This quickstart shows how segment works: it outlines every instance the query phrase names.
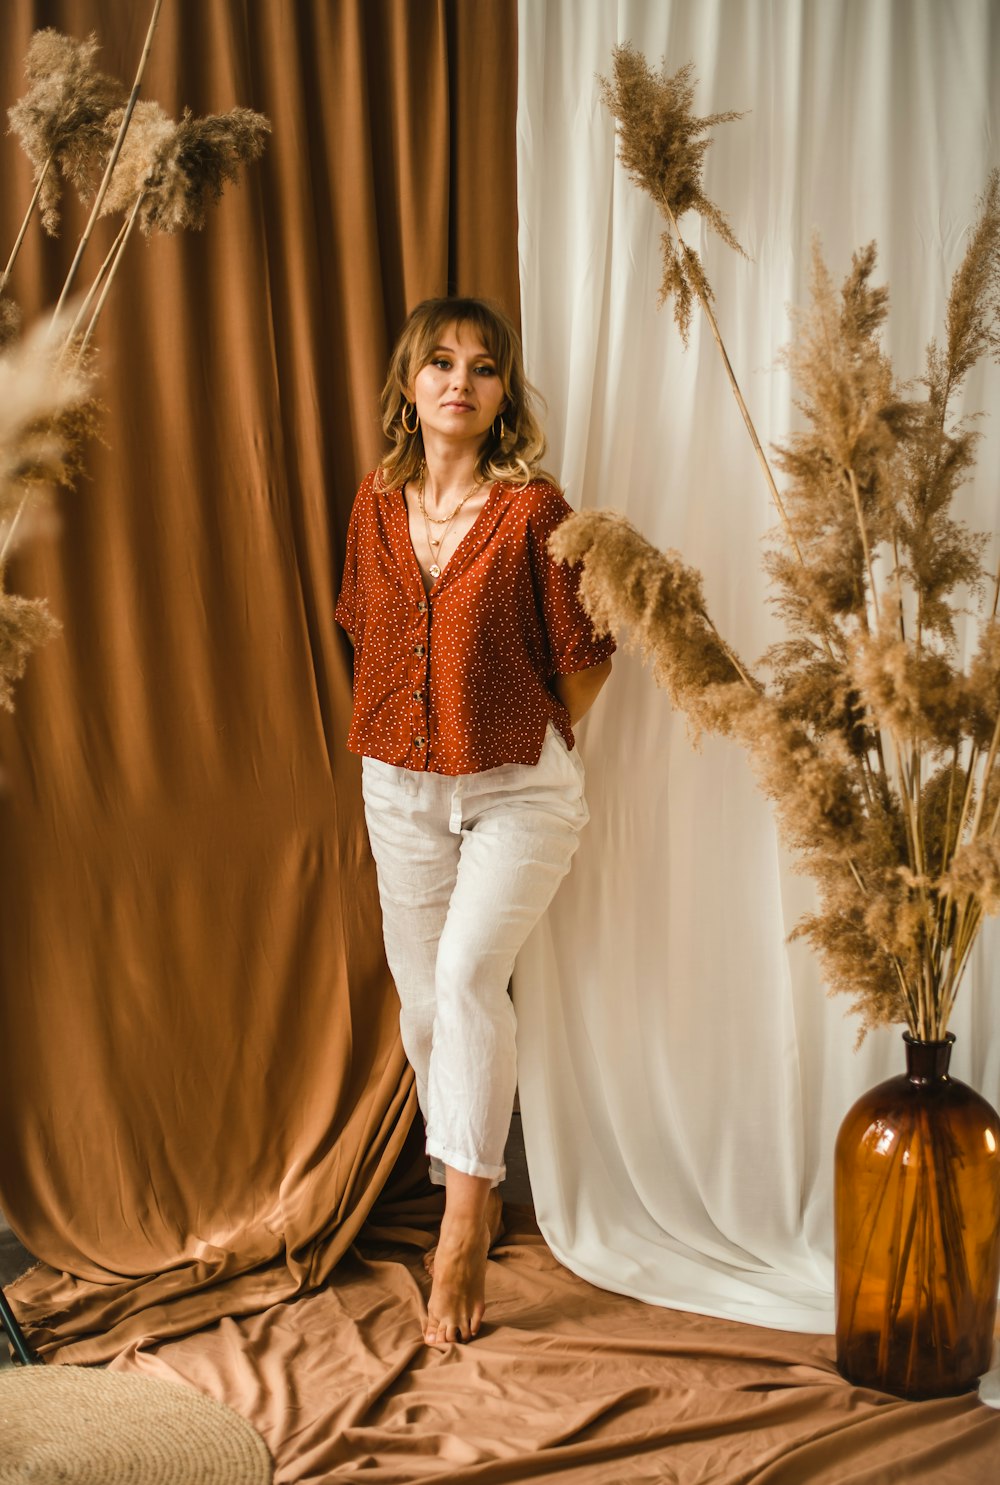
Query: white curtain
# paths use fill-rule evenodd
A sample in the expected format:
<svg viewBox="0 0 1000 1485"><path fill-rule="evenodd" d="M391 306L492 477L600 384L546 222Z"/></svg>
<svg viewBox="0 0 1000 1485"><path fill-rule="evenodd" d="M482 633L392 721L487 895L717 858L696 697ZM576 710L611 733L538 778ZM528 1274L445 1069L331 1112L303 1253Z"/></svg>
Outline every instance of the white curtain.
<svg viewBox="0 0 1000 1485"><path fill-rule="evenodd" d="M615 506L660 547L675 547L704 572L710 609L720 629L753 658L777 635L759 559L775 515L707 326L697 320L684 352L667 309L657 313L660 218L616 162L613 123L600 101L596 74L610 72L612 46L627 39L670 70L695 62L698 113L747 108L747 117L720 128L707 158L706 191L729 215L749 263L684 218L683 230L703 255L735 371L765 443L784 437L794 420L791 385L774 360L790 334L789 305L806 303L812 233L839 282L855 248L876 237L893 304L888 341L899 374L918 375L926 342L941 333L945 296L990 166L1000 162L1000 6L984 0L520 0L518 141L522 311L529 374L548 399L549 462L577 507ZM685 726L634 656L620 654L608 689L580 731L592 819L569 880L521 957L515 979L525 1137L539 1221L556 1255L587 1280L655 1303L791 1329L832 1330L832 1152L838 1124L855 1097L904 1066L900 1027L871 1036L859 1052L846 1000L829 1000L808 949L785 942L813 889L792 871L739 748L714 738L693 750ZM1000 1104L1000 965L990 924L959 1000L953 1072ZM970 378L965 409L986 408L977 477L963 494L966 518L984 530L1000 527L1000 371L989 365Z"/></svg>

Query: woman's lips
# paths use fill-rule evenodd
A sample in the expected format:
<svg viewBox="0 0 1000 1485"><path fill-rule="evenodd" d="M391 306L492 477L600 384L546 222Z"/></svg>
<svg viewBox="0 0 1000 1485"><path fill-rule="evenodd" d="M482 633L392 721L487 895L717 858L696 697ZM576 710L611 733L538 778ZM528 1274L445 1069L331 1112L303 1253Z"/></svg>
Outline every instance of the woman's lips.
<svg viewBox="0 0 1000 1485"><path fill-rule="evenodd" d="M445 408L461 411L474 411L472 405L464 402L451 401L444 404Z"/></svg>

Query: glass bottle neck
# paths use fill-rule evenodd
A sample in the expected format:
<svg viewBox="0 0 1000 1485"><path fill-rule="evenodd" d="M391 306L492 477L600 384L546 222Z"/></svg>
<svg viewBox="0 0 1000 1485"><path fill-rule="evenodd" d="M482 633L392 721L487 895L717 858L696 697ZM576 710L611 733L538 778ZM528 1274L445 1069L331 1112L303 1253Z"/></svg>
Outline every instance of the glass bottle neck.
<svg viewBox="0 0 1000 1485"><path fill-rule="evenodd" d="M948 1033L943 1040L925 1041L912 1037L909 1032L904 1032L903 1038L906 1049L907 1069L906 1075L910 1082L925 1084L941 1081L947 1078L951 1052L955 1039L953 1033Z"/></svg>

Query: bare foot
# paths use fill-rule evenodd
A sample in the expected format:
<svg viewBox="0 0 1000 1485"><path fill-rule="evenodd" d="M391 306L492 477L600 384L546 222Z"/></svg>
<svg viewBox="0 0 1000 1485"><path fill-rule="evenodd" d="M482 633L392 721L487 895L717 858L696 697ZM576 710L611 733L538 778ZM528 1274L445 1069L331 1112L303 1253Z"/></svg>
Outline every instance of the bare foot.
<svg viewBox="0 0 1000 1485"><path fill-rule="evenodd" d="M455 1219L449 1220L446 1213L436 1251L424 1338L427 1344L445 1344L468 1341L478 1333L485 1308L485 1278L488 1250L488 1235L485 1225L468 1223Z"/></svg>
<svg viewBox="0 0 1000 1485"><path fill-rule="evenodd" d="M503 1203L498 1188L493 1188L489 1195L485 1217L489 1239L489 1248L493 1247L504 1233L503 1212Z"/></svg>
<svg viewBox="0 0 1000 1485"><path fill-rule="evenodd" d="M493 1187L488 1196L485 1218L488 1234L488 1248L492 1248L504 1234L503 1211L503 1203L498 1189ZM435 1243L423 1256L423 1264L428 1274L433 1275L435 1262L439 1247Z"/></svg>

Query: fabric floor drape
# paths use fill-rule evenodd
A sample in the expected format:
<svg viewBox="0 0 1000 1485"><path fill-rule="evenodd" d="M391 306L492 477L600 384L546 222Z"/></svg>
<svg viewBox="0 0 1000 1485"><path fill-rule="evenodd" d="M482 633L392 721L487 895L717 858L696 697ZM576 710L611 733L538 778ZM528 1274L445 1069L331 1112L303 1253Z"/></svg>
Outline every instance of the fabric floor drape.
<svg viewBox="0 0 1000 1485"><path fill-rule="evenodd" d="M274 1454L276 1485L320 1485L362 1477L379 1485L526 1485L889 1485L995 1485L1000 1416L970 1396L911 1404L844 1383L835 1371L833 1338L791 1334L654 1307L595 1288L559 1265L521 1213L508 1212L509 1229L487 1268L488 1322L474 1344L429 1351L419 1331L428 1282L418 1255L362 1241L340 1263L329 1285L290 1304L155 1346L130 1345L112 1366L197 1386L253 1419Z"/></svg>
<svg viewBox="0 0 1000 1485"><path fill-rule="evenodd" d="M518 129L522 319L529 373L549 399L550 458L575 505L617 507L660 547L674 547L704 572L709 608L720 629L751 659L777 636L761 568L761 540L776 518L707 326L696 318L686 353L667 309L657 315L660 222L651 203L616 165L613 123L600 101L596 74L609 75L613 45L626 39L671 71L694 60L697 113L749 109L745 119L720 127L706 161L706 192L728 215L750 262L681 222L707 266L728 351L763 440L779 440L792 426L791 387L774 359L790 335L789 305L805 305L814 230L838 284L849 269L851 252L874 237L893 300L888 343L900 376L917 376L926 342L941 334L945 296L1000 140L1000 10L987 0L942 7L925 0L655 0L521 0ZM832 1147L842 1115L864 1089L903 1068L898 1029L871 1036L857 1054L846 1002L826 1000L814 960L785 937L812 899L777 843L770 813L737 746L709 738L698 752L636 658L626 654L581 735L592 817L570 879L517 964L520 1094L537 1217L553 1252L585 1279L656 1303L792 1329L832 1330ZM988 924L954 1017L955 1073L1000 1103L1000 971L995 924ZM995 471L1000 460L1000 372L981 365L967 385L964 412L986 409L976 477L963 494L963 513L976 529L1000 528Z"/></svg>
<svg viewBox="0 0 1000 1485"><path fill-rule="evenodd" d="M515 11L507 0L476 8L401 0L338 0L337 5L166 0L142 92L173 114L256 107L274 124L266 155L212 212L203 234L134 243L101 326L105 446L87 450L88 479L58 507L61 531L27 546L9 575L16 591L47 594L65 633L34 658L0 738L7 793L0 804L0 1208L42 1266L15 1293L38 1345L79 1361L114 1355L133 1336L181 1332L319 1284L351 1242L401 1150L416 1109L411 1077L398 1042L396 1001L382 957L376 888L361 813L358 761L343 747L350 707L348 647L332 616L347 517L357 484L381 451L377 406L389 346L409 305L451 286L518 305L514 185ZM0 93L6 107L24 92L21 65L32 31L48 24L77 37L98 32L101 67L131 82L150 11L127 0L14 0L6 7ZM54 244L33 227L10 287L30 318L56 297L83 214L68 202L63 236ZM0 239L11 243L31 190L28 167L11 136L2 147Z"/></svg>

